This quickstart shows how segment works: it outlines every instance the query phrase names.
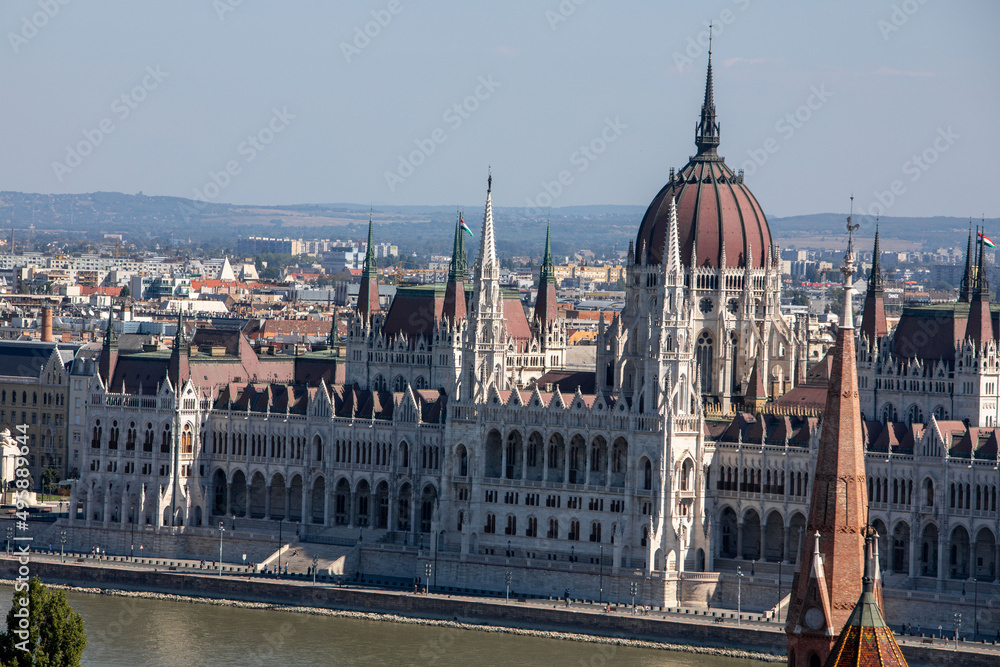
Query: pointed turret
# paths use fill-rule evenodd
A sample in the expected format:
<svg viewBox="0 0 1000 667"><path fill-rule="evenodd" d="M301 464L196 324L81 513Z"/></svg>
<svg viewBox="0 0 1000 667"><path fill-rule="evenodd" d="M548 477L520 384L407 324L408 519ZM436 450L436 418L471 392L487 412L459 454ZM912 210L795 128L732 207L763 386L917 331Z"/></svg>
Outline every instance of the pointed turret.
<svg viewBox="0 0 1000 667"><path fill-rule="evenodd" d="M174 339L168 364L168 377L175 391L179 392L184 383L190 376L189 362L190 358L190 345L187 338L182 313L178 312L177 332Z"/></svg>
<svg viewBox="0 0 1000 667"><path fill-rule="evenodd" d="M870 535L866 541L862 592L847 621L840 633L826 663L830 667L865 665L884 665L888 667L904 666L908 664L884 618L877 590L878 576L877 547L873 546L874 540Z"/></svg>
<svg viewBox="0 0 1000 667"><path fill-rule="evenodd" d="M108 320L98 366L99 374L106 388L110 393L111 389L110 380L113 377L118 357L118 335L114 325L114 306L112 305L109 310Z"/></svg>
<svg viewBox="0 0 1000 667"><path fill-rule="evenodd" d="M863 310L860 334L871 348L876 347L879 340L888 333L888 329L885 314L883 280L880 264L879 232L876 226L871 273L869 277Z"/></svg>
<svg viewBox="0 0 1000 667"><path fill-rule="evenodd" d="M713 78L711 59L711 45L708 54L708 61L704 101L702 106L700 119L696 127L696 145L698 149L698 155L715 155L720 142L720 126L716 119L716 111L714 101Z"/></svg>
<svg viewBox="0 0 1000 667"><path fill-rule="evenodd" d="M545 246L542 264L540 271L533 321L543 329L557 320L558 314L556 295L556 280L552 258L550 234L550 226L547 226Z"/></svg>
<svg viewBox="0 0 1000 667"><path fill-rule="evenodd" d="M450 265L446 287L443 310L443 315L452 324L465 318L467 314L467 308L465 290L465 282L467 278L467 262L465 254L464 241L465 228L461 213L457 218L452 257Z"/></svg>
<svg viewBox="0 0 1000 667"><path fill-rule="evenodd" d="M469 340L473 345L473 356L472 373L467 384L475 396L481 396L491 383L502 389L505 385L505 378L507 334L503 297L500 285L500 269L496 254L492 205L492 175L488 179L488 185L479 255L475 270L473 308L470 314L471 326Z"/></svg>
<svg viewBox="0 0 1000 667"><path fill-rule="evenodd" d="M822 564L824 577L817 579L804 569L797 573L793 582L786 627L790 667L808 666L811 654L818 656L820 665L825 663L832 648L836 634L844 624L860 594L864 555L864 533L868 500L858 387L851 299L849 287L854 270L853 232L856 228L848 219L849 243L842 270L845 280L845 297L844 310L835 345L822 427L816 460L806 534L818 533L815 549L805 544L799 561L805 567L811 555ZM812 582L818 582L821 589L818 596Z"/></svg>
<svg viewBox="0 0 1000 667"><path fill-rule="evenodd" d="M960 285L959 302L970 302L974 284L973 262L972 255L973 251L971 221L970 226L967 247L965 270Z"/></svg>
<svg viewBox="0 0 1000 667"><path fill-rule="evenodd" d="M984 247L983 238L984 232L979 232L977 228L977 255L972 294L966 331L966 339L972 341L979 350L993 338L992 321L990 310L990 292L984 264Z"/></svg>
<svg viewBox="0 0 1000 667"><path fill-rule="evenodd" d="M676 199L672 195L669 211L667 232L665 235L665 246L663 256L666 260L663 262L664 268L665 275L681 275L682 271L682 264L680 256L680 251L677 216Z"/></svg>
<svg viewBox="0 0 1000 667"><path fill-rule="evenodd" d="M369 322L372 316L380 311L377 275L373 237L373 223L371 213L370 216L368 234L368 240L357 304L357 312L364 322Z"/></svg>

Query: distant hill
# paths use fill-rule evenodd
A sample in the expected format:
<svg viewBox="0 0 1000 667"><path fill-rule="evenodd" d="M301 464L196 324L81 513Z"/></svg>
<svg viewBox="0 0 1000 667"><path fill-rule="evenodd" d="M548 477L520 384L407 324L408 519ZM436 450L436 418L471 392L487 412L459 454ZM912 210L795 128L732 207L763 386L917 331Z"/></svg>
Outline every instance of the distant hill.
<svg viewBox="0 0 1000 667"><path fill-rule="evenodd" d="M184 198L101 192L64 196L0 191L0 223L5 229L34 230L77 239L99 239L108 232L143 245L152 240L189 240L223 248L233 246L236 238L252 235L315 238L363 238L370 210L367 205L340 203L254 206L199 202ZM498 228L498 251L503 255L538 255L542 249L547 218L551 221L554 252L558 258L588 248L599 258L623 251L636 233L646 206L597 205L555 208L545 212L519 207L495 207L494 212ZM379 239L399 245L402 252L449 252L457 212L454 205L434 206L378 206L373 211ZM881 219L884 249L953 247L963 243L968 231L968 220L955 217ZM836 248L843 245L845 214L828 213L769 219L774 238L781 246ZM463 207L465 220L477 236L482 218L482 202ZM873 221L859 216L861 240L873 236Z"/></svg>

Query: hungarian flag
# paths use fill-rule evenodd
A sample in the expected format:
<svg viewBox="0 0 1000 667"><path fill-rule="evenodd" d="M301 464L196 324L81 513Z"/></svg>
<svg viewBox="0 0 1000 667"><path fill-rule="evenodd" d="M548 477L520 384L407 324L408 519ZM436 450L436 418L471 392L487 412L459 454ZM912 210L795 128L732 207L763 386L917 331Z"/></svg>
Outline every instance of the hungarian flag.
<svg viewBox="0 0 1000 667"><path fill-rule="evenodd" d="M981 232L979 232L978 235L979 238L986 247L992 248L996 248L996 246L992 240Z"/></svg>
<svg viewBox="0 0 1000 667"><path fill-rule="evenodd" d="M465 231L471 236L475 236L471 230L464 221L464 220L460 215L460 227Z"/></svg>

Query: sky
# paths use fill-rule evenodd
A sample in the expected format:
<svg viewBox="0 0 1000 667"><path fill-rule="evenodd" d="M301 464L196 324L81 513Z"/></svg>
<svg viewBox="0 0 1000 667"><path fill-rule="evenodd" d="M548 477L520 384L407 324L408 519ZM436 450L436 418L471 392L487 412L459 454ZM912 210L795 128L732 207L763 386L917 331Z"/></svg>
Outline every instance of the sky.
<svg viewBox="0 0 1000 667"><path fill-rule="evenodd" d="M375 0L362 2L227 0L5 0L0 7L0 76L7 122L0 125L0 190L47 193L138 192L243 204L352 203L367 205L481 205L491 167L494 205L544 208L596 204L647 205L666 181L670 167L682 167L694 152L694 130L704 93L709 23L713 23L713 65L722 154L734 171L743 168L747 182L770 217L846 211L853 192L856 209L888 216L1000 216L995 163L1000 147L1000 40L1000 4L994 0L845 0L834 3L746 0L679 2L574 0L478 1Z"/></svg>

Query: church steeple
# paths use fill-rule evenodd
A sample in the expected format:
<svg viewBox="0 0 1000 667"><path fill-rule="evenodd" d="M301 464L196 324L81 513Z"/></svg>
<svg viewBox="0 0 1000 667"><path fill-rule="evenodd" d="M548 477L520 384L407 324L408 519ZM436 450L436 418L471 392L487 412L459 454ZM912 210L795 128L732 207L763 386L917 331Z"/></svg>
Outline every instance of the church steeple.
<svg viewBox="0 0 1000 667"><path fill-rule="evenodd" d="M357 309L358 315L367 323L373 315L379 312L379 300L377 276L373 238L373 220L370 212L367 247L363 267L362 278L358 296Z"/></svg>
<svg viewBox="0 0 1000 667"><path fill-rule="evenodd" d="M806 535L816 535L815 547L805 543L799 562L804 565L793 581L786 627L790 667L807 666L811 654L816 653L820 664L825 664L836 637L861 594L864 558L864 531L868 506L864 449L862 435L854 336L849 285L854 271L854 256L851 235L842 270L845 280L845 304L834 352L813 481ZM805 569L811 555L814 564L811 572ZM857 227L848 220L848 229L852 236Z"/></svg>
<svg viewBox="0 0 1000 667"><path fill-rule="evenodd" d="M714 101L713 78L711 59L711 37L712 27L709 26L710 40L704 100L701 110L701 116L696 128L696 145L698 149L698 155L715 155L720 142L720 126L716 119L716 110Z"/></svg>

